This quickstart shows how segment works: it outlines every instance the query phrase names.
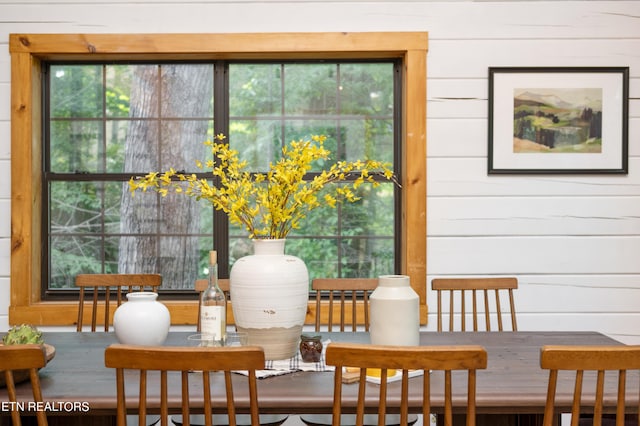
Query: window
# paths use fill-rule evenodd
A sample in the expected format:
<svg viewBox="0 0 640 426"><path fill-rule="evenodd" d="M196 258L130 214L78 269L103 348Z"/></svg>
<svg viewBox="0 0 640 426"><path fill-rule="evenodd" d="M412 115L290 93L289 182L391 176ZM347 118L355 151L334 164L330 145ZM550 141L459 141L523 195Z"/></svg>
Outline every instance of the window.
<svg viewBox="0 0 640 426"><path fill-rule="evenodd" d="M41 75L46 63L71 60L79 62L152 61L159 62L178 61L254 61L258 59L273 61L312 61L332 59L338 61L399 61L403 75L401 93L402 115L398 118L402 124L400 138L403 172L401 213L402 229L398 272L411 276L412 285L421 296L421 319L426 320L426 112L426 63L427 33L318 33L314 34L261 34L255 37L240 34L216 35L58 35L10 35L10 50L12 57L12 235L10 323L27 322L37 324L72 324L75 318L75 304L71 302L47 302L42 300L39 288L42 270L40 246L44 234L41 193L47 189L42 187L42 162L47 154L39 149L42 135ZM195 322L194 301L165 300L175 324L186 324ZM229 114L230 140L233 135L233 114Z"/></svg>
<svg viewBox="0 0 640 426"><path fill-rule="evenodd" d="M60 290L75 289L74 279L78 273L160 273L164 277L161 292L182 290L192 296L194 280L206 277L209 249L218 249L222 277L227 277L234 260L249 253L245 231L237 226L227 229L227 216L213 210L210 204L179 196L161 197L152 192L130 196L127 182L131 176L173 168L206 177L196 166L196 161L212 158L203 142L220 133L228 135L231 147L237 149L251 171L262 172L281 157L282 148L291 141L320 134L328 137L324 145L332 151L331 161L321 165L324 169L336 161L372 158L396 164L396 175L400 175L395 154L399 145L395 89L401 87L397 61L366 61L244 62L219 60L214 62L149 63L44 63L45 115L43 205L47 217L45 221L43 291L44 299L68 293ZM380 175L380 187L360 186L356 202L321 207L309 213L301 228L288 235L287 251L304 259L312 277L372 277L397 272L395 243L400 190ZM320 172L319 168L309 173L308 180Z"/></svg>

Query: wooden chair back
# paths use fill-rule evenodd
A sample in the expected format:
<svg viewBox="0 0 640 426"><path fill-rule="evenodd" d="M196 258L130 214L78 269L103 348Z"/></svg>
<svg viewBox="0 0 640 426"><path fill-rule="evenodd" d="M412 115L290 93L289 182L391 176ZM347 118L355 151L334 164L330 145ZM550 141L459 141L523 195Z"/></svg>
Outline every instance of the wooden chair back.
<svg viewBox="0 0 640 426"><path fill-rule="evenodd" d="M477 295L481 293L484 315L485 331L492 331L491 320L491 305L489 296L492 291L495 295L495 317L497 321L498 331L504 331L503 322L503 316L510 315L512 331L517 331L516 313L513 293L518 287L518 280L514 277L491 277L487 278L437 278L432 280L432 290L437 291L437 316L438 332L443 331L443 318L445 314L443 307L443 293L448 293L449 299L449 309L447 313L449 320L448 331L455 331L454 320L456 307L460 309L460 331L467 331L466 322L466 316L471 313L473 322L473 331L479 331L479 322L481 322L481 312L478 307ZM503 309L500 293L505 293L508 298L508 308ZM471 311L467 307L467 295L471 295Z"/></svg>
<svg viewBox="0 0 640 426"><path fill-rule="evenodd" d="M422 370L421 378L417 377L411 380L422 380L422 417L428 422L431 410L431 372L442 371L444 375L444 416L445 426L452 426L452 370L463 370L467 371L467 402L466 406L467 426L475 426L476 402L476 370L487 368L487 352L482 346L391 346L357 344L332 342L326 348L326 364L335 366L333 408L333 426L339 426L342 409L343 368L349 367L359 370L356 422L358 426L362 425L365 411L365 391L372 388L366 386L366 368L381 368L378 402L376 407L380 425L384 424L387 408L387 377L389 369L401 370L400 425L408 425L409 370Z"/></svg>
<svg viewBox="0 0 640 426"><path fill-rule="evenodd" d="M602 422L605 376L606 371L618 375L617 385L616 416L616 426L625 426L625 406L628 405L626 394L627 370L640 370L640 345L632 346L601 346L555 345L542 347L540 360L541 368L549 370L548 389L543 422L543 426L551 426L554 420L556 388L558 380L558 372L564 370L575 371L575 378L571 411L571 426L578 426L581 412L581 402L587 399L584 395L594 395L592 409L587 412L593 413L593 426L601 426ZM589 382L589 378L584 372L595 372L596 378L592 391L582 392L583 382ZM640 424L640 394L634 402L635 409L638 413L636 424ZM637 387L634 393L640 391Z"/></svg>
<svg viewBox="0 0 640 426"><path fill-rule="evenodd" d="M201 332L201 323L200 319L201 307L201 296L202 292L208 287L208 279L199 279L195 281L194 289L198 294L198 301L197 326L197 332ZM224 293L226 297L227 301L230 301L230 283L229 279L218 279L218 285Z"/></svg>
<svg viewBox="0 0 640 426"><path fill-rule="evenodd" d="M139 370L139 390L138 413L140 424L146 424L147 404L148 371L158 371L160 376L160 410L161 426L169 425L168 389L167 372L181 372L181 414L183 419L188 419L190 410L189 387L189 378L202 377L203 400L197 402L197 407L203 407L205 426L212 426L212 389L211 377L212 371L221 372L224 376L227 413L231 424L236 425L235 399L232 384L232 371L237 370L247 370L247 383L249 394L251 425L259 425L256 370L264 369L265 361L263 348L256 346L230 347L169 347L165 346L149 347L131 345L113 344L105 349L105 366L116 369L117 403L117 426L126 426L125 369ZM203 373L196 375L189 372L195 370Z"/></svg>
<svg viewBox="0 0 640 426"><path fill-rule="evenodd" d="M77 332L82 331L84 323L84 313L86 289L91 290L93 294L91 306L91 331L95 333L97 326L97 315L100 304L100 292L104 294L103 304L104 312L104 332L109 331L111 312L111 301L112 291L115 291L115 305L114 310L121 305L123 299L123 295L132 291L150 291L157 292L162 283L162 276L159 274L80 274L76 276L75 284L79 289L79 302L77 324Z"/></svg>
<svg viewBox="0 0 640 426"><path fill-rule="evenodd" d="M24 370L28 370L31 384L34 402L42 403L43 401L40 383L38 373L38 369L47 365L44 346L33 344L28 345L0 345L0 373L4 375L9 401L12 402L11 407L11 417L13 426L21 426L21 419L17 399L14 377L14 372ZM47 416L43 410L36 410L37 426L47 426Z"/></svg>
<svg viewBox="0 0 640 426"><path fill-rule="evenodd" d="M347 329L346 324L351 324L351 331L356 331L359 324L363 326L365 331L369 331L369 297L371 293L378 286L378 280L374 278L317 278L312 281L312 290L316 290L316 308L315 331L333 331L334 326L343 332ZM328 318L324 321L321 310L322 299L328 296ZM358 305L362 306L359 315ZM333 316L337 309L337 315Z"/></svg>

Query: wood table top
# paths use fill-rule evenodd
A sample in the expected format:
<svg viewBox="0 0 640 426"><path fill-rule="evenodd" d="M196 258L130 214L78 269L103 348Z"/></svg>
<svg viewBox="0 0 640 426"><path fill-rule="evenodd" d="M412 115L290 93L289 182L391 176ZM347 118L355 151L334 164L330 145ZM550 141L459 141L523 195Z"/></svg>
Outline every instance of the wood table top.
<svg viewBox="0 0 640 426"><path fill-rule="evenodd" d="M488 368L477 372L477 412L487 414L518 414L543 413L547 388L548 372L539 367L540 346L554 344L618 345L622 343L596 332L421 332L421 345L479 344L488 351ZM45 340L56 347L56 357L40 372L40 376L44 400L52 404L82 403L88 412L67 413L63 411L59 414L102 415L115 413L116 405L115 371L104 366L104 348L117 341L113 333L45 332ZM333 372L300 372L258 380L258 388L261 413L332 413ZM573 382L571 377L560 374L557 396L560 406L570 406ZM324 340L368 343L368 332L356 333L321 333ZM463 407L466 399L466 376L454 374L454 406ZM432 373L432 395L434 412L439 412L442 407L443 380L436 373ZM420 412L422 380L416 378L409 381L415 395L410 402L412 410ZM236 374L234 378L239 384L233 388L240 400L236 403L240 412L247 407L245 389L240 384L246 377ZM344 385L343 400L347 410L355 405L357 385ZM606 386L607 397L605 403L609 410L615 405L616 377L611 377ZM635 372L628 377L628 397L638 399L639 377ZM180 386L177 374L170 388L171 405L179 410ZM165 345L184 345L190 332L171 332ZM389 407L397 406L399 383L389 384ZM217 406L224 407L223 389L214 390L213 397ZM376 384L371 383L369 395L371 408L377 405ZM201 383L193 383L190 396L195 399L202 394ZM19 385L19 395L26 400L30 399L30 386ZM126 388L128 394L137 395L137 385ZM7 400L6 389L0 389L0 400ZM150 388L149 395L153 399L158 393ZM637 411L638 407L629 405L629 412ZM585 378L585 389L590 381Z"/></svg>

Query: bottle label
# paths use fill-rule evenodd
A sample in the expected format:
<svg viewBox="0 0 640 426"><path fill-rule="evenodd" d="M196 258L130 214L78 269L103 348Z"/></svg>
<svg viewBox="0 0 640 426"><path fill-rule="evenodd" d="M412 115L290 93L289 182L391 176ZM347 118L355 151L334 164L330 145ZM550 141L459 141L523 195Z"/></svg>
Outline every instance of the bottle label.
<svg viewBox="0 0 640 426"><path fill-rule="evenodd" d="M223 306L201 306L201 330L202 334L212 335L214 341L221 341L224 337L224 331L226 327L226 319L224 316L225 312Z"/></svg>

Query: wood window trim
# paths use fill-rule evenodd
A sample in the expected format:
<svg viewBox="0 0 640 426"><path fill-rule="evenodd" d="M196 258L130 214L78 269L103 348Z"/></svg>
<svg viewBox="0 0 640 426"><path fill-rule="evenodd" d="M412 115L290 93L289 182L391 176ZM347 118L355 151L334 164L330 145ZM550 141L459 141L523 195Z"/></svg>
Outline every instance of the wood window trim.
<svg viewBox="0 0 640 426"><path fill-rule="evenodd" d="M227 59L402 58L404 72L403 85L402 150L403 156L401 273L410 276L412 286L420 297L421 323L425 324L427 316L426 283L426 59L429 35L425 32L388 32L347 33L182 34L11 34L9 44L11 59L11 254L9 324L29 323L36 325L72 325L76 320L78 302L42 301L40 297L41 269L41 126L41 60L94 60L98 61L122 59L152 60L173 59ZM196 319L195 301L162 300L170 310L173 324L194 324ZM316 305L310 301L307 317L307 323L314 323Z"/></svg>

